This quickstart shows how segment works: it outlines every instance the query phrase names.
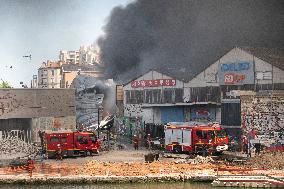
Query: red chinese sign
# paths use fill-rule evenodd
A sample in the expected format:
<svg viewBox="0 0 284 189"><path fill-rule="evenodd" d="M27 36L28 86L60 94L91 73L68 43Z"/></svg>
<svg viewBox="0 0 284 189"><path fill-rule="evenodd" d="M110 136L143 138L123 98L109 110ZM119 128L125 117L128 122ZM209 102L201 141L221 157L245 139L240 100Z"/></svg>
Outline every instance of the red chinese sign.
<svg viewBox="0 0 284 189"><path fill-rule="evenodd" d="M154 80L136 80L131 82L131 87L133 88L146 87L150 87L167 86L175 86L176 84L176 80L174 79L158 79Z"/></svg>

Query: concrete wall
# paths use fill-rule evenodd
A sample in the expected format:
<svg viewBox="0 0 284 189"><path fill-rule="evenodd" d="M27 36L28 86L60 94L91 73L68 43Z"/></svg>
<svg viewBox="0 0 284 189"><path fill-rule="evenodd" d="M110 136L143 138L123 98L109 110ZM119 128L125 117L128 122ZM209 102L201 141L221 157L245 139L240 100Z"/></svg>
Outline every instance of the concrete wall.
<svg viewBox="0 0 284 189"><path fill-rule="evenodd" d="M23 134L23 139L28 142L39 142L38 133L39 130L46 130L69 129L74 130L76 125L75 114L75 91L71 89L0 89L0 129L1 133L10 133L12 130L24 133Z"/></svg>
<svg viewBox="0 0 284 189"><path fill-rule="evenodd" d="M29 118L50 117L54 117L75 116L75 91L71 89L0 89L0 119L23 118Z"/></svg>

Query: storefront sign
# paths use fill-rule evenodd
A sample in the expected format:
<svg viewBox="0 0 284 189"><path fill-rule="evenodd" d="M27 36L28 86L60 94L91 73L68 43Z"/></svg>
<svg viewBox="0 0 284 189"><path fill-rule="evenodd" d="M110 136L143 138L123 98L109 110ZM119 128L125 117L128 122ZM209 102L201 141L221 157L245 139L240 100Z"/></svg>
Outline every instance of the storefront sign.
<svg viewBox="0 0 284 189"><path fill-rule="evenodd" d="M146 87L150 87L167 86L175 86L176 84L176 80L174 79L158 79L154 80L136 80L131 82L131 87L133 88Z"/></svg>
<svg viewBox="0 0 284 189"><path fill-rule="evenodd" d="M223 63L219 64L218 74L219 76L219 81L220 85L237 85L250 84L254 84L254 71L253 64L252 62L244 61L236 61L238 62Z"/></svg>

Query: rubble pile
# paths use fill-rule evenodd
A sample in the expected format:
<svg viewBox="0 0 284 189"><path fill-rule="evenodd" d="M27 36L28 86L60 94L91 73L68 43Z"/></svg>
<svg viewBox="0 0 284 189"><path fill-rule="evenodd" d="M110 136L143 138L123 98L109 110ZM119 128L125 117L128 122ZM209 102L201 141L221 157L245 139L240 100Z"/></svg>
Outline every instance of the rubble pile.
<svg viewBox="0 0 284 189"><path fill-rule="evenodd" d="M213 158L209 156L204 157L197 155L199 156L197 156L193 159L187 159L189 158L183 159L179 159L175 161L175 163L180 164L186 163L189 164L207 164L214 163L214 162Z"/></svg>
<svg viewBox="0 0 284 189"><path fill-rule="evenodd" d="M111 150L118 150L119 148L118 144L114 141L112 139L109 143L109 146L108 145L108 141L106 140L102 141L101 140L100 151L106 151L108 150L108 146L110 151Z"/></svg>
<svg viewBox="0 0 284 189"><path fill-rule="evenodd" d="M284 152L273 152L271 153L264 153L251 158L248 160L247 165L249 165L251 167L255 167L269 169L284 169Z"/></svg>
<svg viewBox="0 0 284 189"><path fill-rule="evenodd" d="M37 155L38 149L36 146L29 144L20 139L21 138L11 136L0 140L0 159L12 159L21 157L25 157L29 156L33 157Z"/></svg>
<svg viewBox="0 0 284 189"><path fill-rule="evenodd" d="M214 165L208 164L201 164L197 165L187 164L178 164L174 162L162 162L156 161L151 163L133 162L102 162L93 160L88 162L80 169L77 172L78 175L84 175L97 176L101 175L114 176L130 176L161 175L177 175L182 174L189 175L202 174L206 175L209 174L213 174L214 170Z"/></svg>

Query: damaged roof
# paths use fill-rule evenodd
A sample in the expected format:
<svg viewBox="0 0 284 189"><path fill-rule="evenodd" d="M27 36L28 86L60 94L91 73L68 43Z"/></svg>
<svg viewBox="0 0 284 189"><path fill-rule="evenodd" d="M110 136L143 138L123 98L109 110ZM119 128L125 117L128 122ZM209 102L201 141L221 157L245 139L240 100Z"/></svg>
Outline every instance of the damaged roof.
<svg viewBox="0 0 284 189"><path fill-rule="evenodd" d="M258 58L270 64L283 70L284 70L284 48L271 48L253 47L238 47L241 49Z"/></svg>

